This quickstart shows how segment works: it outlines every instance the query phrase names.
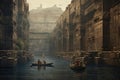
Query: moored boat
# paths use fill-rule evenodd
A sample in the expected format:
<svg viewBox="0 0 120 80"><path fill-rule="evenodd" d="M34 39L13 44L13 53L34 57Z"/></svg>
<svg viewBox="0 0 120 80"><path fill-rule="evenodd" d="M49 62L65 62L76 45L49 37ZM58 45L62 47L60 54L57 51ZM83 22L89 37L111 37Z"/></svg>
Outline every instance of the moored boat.
<svg viewBox="0 0 120 80"><path fill-rule="evenodd" d="M86 68L82 66L75 66L73 67L69 67L76 72L79 72L84 70Z"/></svg>
<svg viewBox="0 0 120 80"><path fill-rule="evenodd" d="M70 63L70 67L73 71L78 72L84 71L86 67L86 66L82 57L77 59L76 59Z"/></svg>

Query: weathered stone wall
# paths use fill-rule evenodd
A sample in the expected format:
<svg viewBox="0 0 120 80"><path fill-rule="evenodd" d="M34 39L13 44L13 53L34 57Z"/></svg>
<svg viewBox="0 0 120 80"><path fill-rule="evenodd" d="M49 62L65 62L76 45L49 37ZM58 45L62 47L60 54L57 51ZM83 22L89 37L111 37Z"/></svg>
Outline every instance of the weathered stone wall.
<svg viewBox="0 0 120 80"><path fill-rule="evenodd" d="M110 41L111 45L110 43L111 47L110 45L111 49L116 50L120 50L120 7L119 9L120 5L120 2L118 5L114 6L110 9L110 18L111 16L110 25Z"/></svg>
<svg viewBox="0 0 120 80"><path fill-rule="evenodd" d="M18 49L21 50L28 50L28 44L29 40L28 42L29 36L29 19L28 21L29 13L29 5L26 0L18 0L18 8L17 21L17 27L18 25L17 29L18 43L17 42L18 46Z"/></svg>
<svg viewBox="0 0 120 80"><path fill-rule="evenodd" d="M54 28L56 24L56 21L58 18L62 13L63 12L61 8L60 8L55 5L51 7L46 8L42 8L42 5L36 9L31 10L30 13L29 19L31 27L30 26L30 31L33 32L50 32L48 33L52 32L52 31Z"/></svg>
<svg viewBox="0 0 120 80"><path fill-rule="evenodd" d="M21 50L22 49L27 50L28 48L28 42L29 26L28 16L29 14L29 6L26 0L1 0L0 3L0 68L2 64L3 65L7 67L10 63L10 67L11 66L15 64L16 64L17 61L19 56L17 55L17 51ZM11 61L8 59L12 58ZM6 61L4 65L4 60ZM5 53L2 53L3 52Z"/></svg>
<svg viewBox="0 0 120 80"><path fill-rule="evenodd" d="M74 55L81 53L82 56L86 55L92 56L93 61L99 58L100 59L106 63L111 62L110 64L114 64L114 61L119 61L119 56L118 56L117 57L115 52L114 54L112 51L117 51L117 55L120 55L119 54L120 48L120 41L119 21L119 7L120 1L114 0L90 0L92 1L86 0L72 0L71 3L72 4L69 4L65 11L59 19L56 26L55 31L56 29L55 33L58 33L58 31L63 32L61 36L63 36L62 43L64 47L63 46L63 51L61 51L61 54L67 55L70 52ZM55 45L60 45L58 39L55 39ZM116 56L116 57L112 58L112 56L110 55L112 55ZM115 62L115 66L117 63L117 66L119 62ZM53 35L56 37L58 37L58 35ZM67 39L67 35L69 35L68 38L68 40ZM66 46L68 41L69 44ZM104 54L104 50L105 52L107 54ZM59 48L61 47L57 47L55 48ZM59 50L58 53L60 53ZM59 27L61 26L62 28ZM108 3L109 1L109 5ZM110 50L111 52L109 52ZM69 51L66 51L67 50Z"/></svg>
<svg viewBox="0 0 120 80"><path fill-rule="evenodd" d="M9 50L17 48L16 47L16 43L15 43L17 39L16 32L16 28L17 28L16 24L17 20L16 21L17 10L17 6L16 8L17 4L16 6L17 0L12 1L14 0L1 0L0 7L0 26L2 27L0 27L2 31L1 30L1 35L0 44L1 42L0 46L0 50Z"/></svg>

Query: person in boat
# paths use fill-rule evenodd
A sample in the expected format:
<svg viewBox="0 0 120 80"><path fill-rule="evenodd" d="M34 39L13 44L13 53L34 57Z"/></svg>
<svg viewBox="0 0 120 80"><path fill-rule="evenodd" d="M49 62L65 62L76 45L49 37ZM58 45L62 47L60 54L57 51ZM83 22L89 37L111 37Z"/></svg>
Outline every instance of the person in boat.
<svg viewBox="0 0 120 80"><path fill-rule="evenodd" d="M80 66L80 61L78 60L75 61L75 66Z"/></svg>
<svg viewBox="0 0 120 80"><path fill-rule="evenodd" d="M43 64L46 64L46 62L47 61L43 60Z"/></svg>
<svg viewBox="0 0 120 80"><path fill-rule="evenodd" d="M42 64L43 63L39 60L41 59L38 59L38 65Z"/></svg>

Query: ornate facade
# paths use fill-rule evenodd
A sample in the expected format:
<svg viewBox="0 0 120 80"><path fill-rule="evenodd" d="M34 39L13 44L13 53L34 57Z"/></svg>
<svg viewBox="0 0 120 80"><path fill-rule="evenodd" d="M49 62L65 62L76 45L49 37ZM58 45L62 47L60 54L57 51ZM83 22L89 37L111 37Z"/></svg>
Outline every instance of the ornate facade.
<svg viewBox="0 0 120 80"><path fill-rule="evenodd" d="M16 31L17 27L17 24L16 26L17 20L16 21L17 11L17 0L1 0L0 7L0 36L1 34L0 39L0 50L8 50L15 49L16 45L15 43L17 39L17 35L16 37L17 33L17 29ZM6 3L7 5L8 6L5 5Z"/></svg>
<svg viewBox="0 0 120 80"><path fill-rule="evenodd" d="M9 67L14 66L17 62L18 59L20 55L18 55L18 51L22 49L27 50L28 46L28 37L29 23L27 18L29 13L29 8L28 4L26 0L1 0L0 3L0 67ZM21 41L19 40L20 38L21 40ZM21 43L22 41L22 45ZM24 44L24 48L23 46Z"/></svg>
<svg viewBox="0 0 120 80"><path fill-rule="evenodd" d="M56 39L56 43L54 44L59 45L57 44L64 46L62 47L61 47L61 53L64 53L64 55L67 55L67 51L68 52L72 53L72 55L79 55L84 56L89 53L91 56L91 53L94 58L96 57L100 57L100 54L98 53L103 52L102 57L107 59L110 58L111 53L108 51L112 51L115 50L119 52L120 49L120 45L119 43L120 37L119 32L119 6L120 0L94 0L88 1L90 0L72 0L64 12L60 17L58 20L55 30L57 30L54 32L59 33L56 31L60 31L61 36L56 35L54 36L59 38L62 36L61 40L62 44ZM117 54L112 54L112 55L116 55ZM60 48L56 47L56 48L60 49ZM117 55L117 56L115 58L119 56ZM109 59L108 62L110 62ZM109 1L109 5L108 2L108 1ZM63 48L63 51L62 49ZM82 53L84 54L81 54ZM104 54L105 53L107 54Z"/></svg>

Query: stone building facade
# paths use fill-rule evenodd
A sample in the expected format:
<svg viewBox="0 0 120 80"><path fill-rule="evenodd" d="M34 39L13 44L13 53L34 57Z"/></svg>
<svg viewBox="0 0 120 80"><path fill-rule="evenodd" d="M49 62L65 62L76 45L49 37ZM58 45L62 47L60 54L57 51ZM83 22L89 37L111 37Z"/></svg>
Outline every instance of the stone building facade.
<svg viewBox="0 0 120 80"><path fill-rule="evenodd" d="M111 47L110 45L111 49L120 50L120 10L119 6L120 8L120 3L117 3L118 1L115 3L117 5L112 5L112 8L110 10L110 19L111 17L110 22L110 42L111 44L110 43Z"/></svg>
<svg viewBox="0 0 120 80"><path fill-rule="evenodd" d="M16 3L17 5L17 0L1 0L0 7L0 36L1 34L0 39L0 50L11 50L15 49L16 45L15 43L17 39L17 29L16 31L17 27L17 24L16 26L17 20L16 21L17 11L17 7ZM5 5L6 4L8 5Z"/></svg>
<svg viewBox="0 0 120 80"><path fill-rule="evenodd" d="M44 36L44 32L45 33L51 34L52 33L54 28L55 28L56 24L56 22L59 17L62 13L63 12L61 8L55 5L52 6L47 8L43 8L41 3L40 7L37 8L30 11L29 19L30 25L30 36L32 35L31 33L36 33L36 37L37 35L37 33ZM49 50L51 51L51 54L54 49L55 51L55 48L60 51L60 50L62 51L61 45L62 47L62 43L61 41L62 37L59 37L59 40L57 36L53 39L53 38L50 39L49 37L44 39L42 37L37 40L33 39L30 40L30 43L35 45L30 45L30 47L34 47L35 48L34 50L40 53L40 52L42 53L46 53L44 54L49 53L50 53ZM59 29L58 33L57 30L54 32L54 36L55 35L59 34L59 36L62 35L62 31L61 33ZM56 41L60 43L58 44L57 44L53 46L53 45ZM49 43L45 43L46 39L48 42ZM57 23L61 24L60 21ZM50 42L52 45L49 46ZM55 42L53 43L52 41L53 41ZM56 39L58 40L53 40ZM43 48L44 46L44 50Z"/></svg>
<svg viewBox="0 0 120 80"><path fill-rule="evenodd" d="M45 8L42 7L42 5L39 5L41 6L37 8L30 11L30 14L29 19L31 27L30 28L30 32L47 32L51 33L54 28L55 27L57 18L58 18L62 13L63 12L61 8L55 5L51 7Z"/></svg>
<svg viewBox="0 0 120 80"><path fill-rule="evenodd" d="M73 31L74 29L73 34L73 51L79 53L80 51L81 46L80 48L81 40L81 38L80 40L81 36L81 30L80 32L81 28L81 23L80 25L81 21L80 10L81 12L80 7L81 4L79 3L81 3L80 0L74 0L74 5L73 3L75 11L74 10L73 24L74 28ZM71 17L70 21L72 19Z"/></svg>
<svg viewBox="0 0 120 80"><path fill-rule="evenodd" d="M18 53L19 49L20 50L24 48L19 48L21 47L21 43L22 41L23 43L23 45L28 47L28 39L29 25L28 18L29 10L29 6L26 0L1 0L0 3L0 67L6 67L10 66L9 67L13 66L17 63L18 57L19 56ZM21 42L19 41L20 37L21 39ZM24 49L24 50L28 50L25 48ZM21 34L22 36L22 37L20 36ZM25 42L26 40L26 44ZM24 32L21 32L22 31Z"/></svg>
<svg viewBox="0 0 120 80"><path fill-rule="evenodd" d="M57 34L53 36L56 38L56 37L58 38L54 40L56 40L56 45L59 44L59 47L58 48L56 47L58 49L60 49L60 51L62 54L67 53L70 55L71 55L71 53L78 51L80 52L80 45L79 47L80 43L80 1L78 0L73 0L71 4L68 5L68 7L66 7L66 10L64 12L57 21L57 25L55 26L57 26L54 31L53 33L57 32L55 33Z"/></svg>
<svg viewBox="0 0 120 80"><path fill-rule="evenodd" d="M120 44L119 43L120 38L119 33L119 21L120 23L119 16L119 8L120 0L72 0L64 12L60 17L56 26L56 30L55 32L59 31L63 32L61 36L63 36L63 39L60 40L64 46L63 49L65 50L61 51L65 55L67 55L67 52L71 52L73 56L74 55L79 55L79 53L83 56L87 55L88 53L93 55L94 58L92 59L95 59L95 57L100 57L101 55L99 54L100 52L103 53L102 55L102 58L108 60L109 63L110 61L110 55L116 55L116 52L115 54L111 54L110 51L114 51L112 50L118 51L118 53L116 57L114 57L114 58L118 57L119 51ZM54 36L56 37L61 38L57 35ZM56 40L56 45L58 44L57 39ZM68 38L66 35L69 35ZM66 44L69 46L65 46ZM108 3L109 1L109 5ZM61 25L61 29L60 27ZM66 38L64 37L66 36ZM65 51L66 49L66 53ZM62 40L64 41L61 41ZM84 54L81 54L82 53Z"/></svg>
<svg viewBox="0 0 120 80"><path fill-rule="evenodd" d="M27 0L2 0L0 4L1 4L0 7L0 24L1 22L0 26L1 24L0 35L1 35L0 38L0 49L3 50L15 50L17 45L17 39L21 38L25 38L23 39L26 40L28 39L29 25L28 19L29 11L29 6L27 2L25 1ZM27 40L26 42L28 42ZM6 4L8 5L5 5Z"/></svg>
<svg viewBox="0 0 120 80"><path fill-rule="evenodd" d="M24 44L21 44L17 43L22 46L24 47L20 47L20 46L18 47L22 50L28 50L28 45L29 39L28 41L29 37L29 22L28 18L29 14L29 5L26 0L18 0L18 8L17 21L17 27L18 25L17 30L18 39L19 41L17 42L21 42Z"/></svg>
<svg viewBox="0 0 120 80"><path fill-rule="evenodd" d="M91 52L103 50L110 50L110 44L109 46L110 42L110 29L109 25L110 27L109 20L110 20L109 11L111 4L112 3L107 4L107 1L99 0L92 0L90 1L86 0L86 2L83 2L85 3L81 5L81 6L83 10L82 10L84 13L85 14L81 17L83 17L82 20L84 17L84 21L85 22L81 23L84 27L85 33L85 50Z"/></svg>

